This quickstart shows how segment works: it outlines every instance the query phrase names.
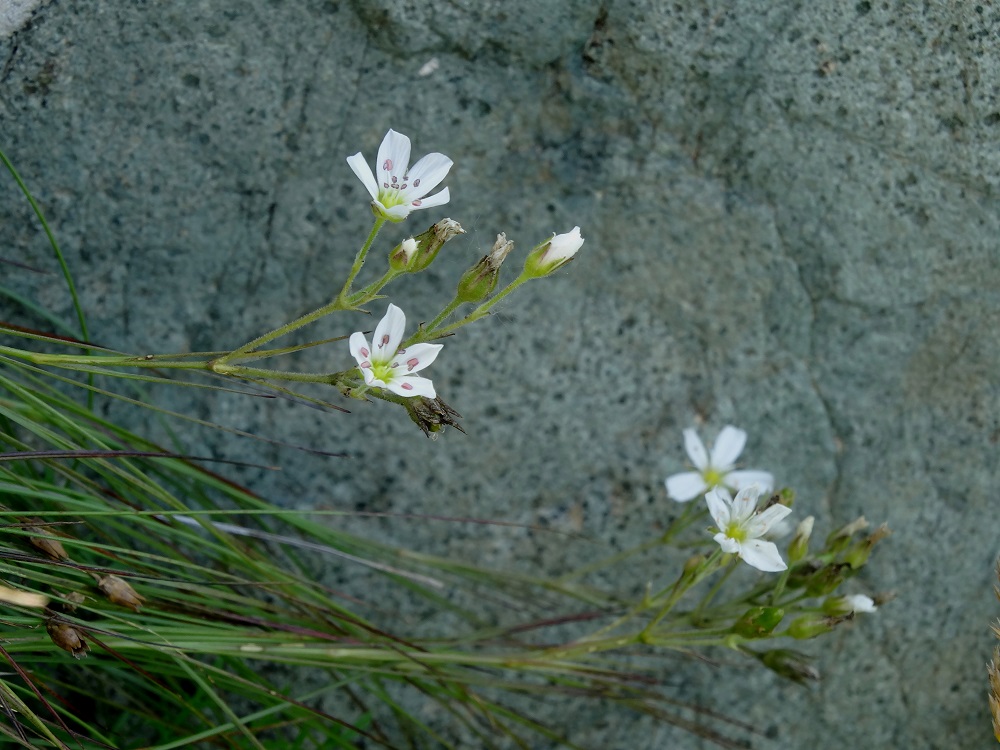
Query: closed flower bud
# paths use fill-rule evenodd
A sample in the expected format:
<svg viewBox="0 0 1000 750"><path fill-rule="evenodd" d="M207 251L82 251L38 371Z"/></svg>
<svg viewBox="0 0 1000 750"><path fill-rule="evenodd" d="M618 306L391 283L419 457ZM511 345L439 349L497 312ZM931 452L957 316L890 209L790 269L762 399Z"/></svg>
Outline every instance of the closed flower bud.
<svg viewBox="0 0 1000 750"><path fill-rule="evenodd" d="M776 626L780 623L784 616L784 610L777 607L754 607L747 611L732 627L732 632L748 639L753 639L765 637L771 634Z"/></svg>
<svg viewBox="0 0 1000 750"><path fill-rule="evenodd" d="M793 638L801 640L810 639L831 631L843 618L814 615L807 615L798 618L791 623L785 633Z"/></svg>
<svg viewBox="0 0 1000 750"><path fill-rule="evenodd" d="M891 534L891 532L886 524L882 524L873 532L864 539L856 543L845 553L844 559L853 569L858 569L864 566L867 562L873 548L877 543Z"/></svg>
<svg viewBox="0 0 1000 750"><path fill-rule="evenodd" d="M491 251L461 277L456 292L456 299L465 302L479 302L489 295L496 287L498 280L500 268L505 258L513 248L513 242L507 240L506 235L502 233L497 236L496 241Z"/></svg>
<svg viewBox="0 0 1000 750"><path fill-rule="evenodd" d="M584 242L578 226L567 233L556 235L531 251L526 259L523 274L530 278L537 278L550 274L573 258Z"/></svg>
<svg viewBox="0 0 1000 750"><path fill-rule="evenodd" d="M833 593L850 574L852 569L848 564L835 563L824 566L811 577L806 584L807 593L811 596L825 596Z"/></svg>
<svg viewBox="0 0 1000 750"><path fill-rule="evenodd" d="M841 616L853 613L871 613L876 611L877 606L873 598L860 594L846 596L830 597L825 600L822 605L822 609L825 614L833 616Z"/></svg>
<svg viewBox="0 0 1000 750"><path fill-rule="evenodd" d="M862 516L852 522L831 533L826 540L826 548L828 552L837 553L847 548L854 534L864 530L869 526L868 521Z"/></svg>
<svg viewBox="0 0 1000 750"><path fill-rule="evenodd" d="M46 622L46 629L52 641L59 647L69 652L78 659L86 655L89 648L79 629L70 623L58 619L51 616Z"/></svg>
<svg viewBox="0 0 1000 750"><path fill-rule="evenodd" d="M790 649L776 649L755 655L763 664L780 676L790 679L801 684L807 681L815 681L820 679L820 673L810 662L808 656Z"/></svg>
<svg viewBox="0 0 1000 750"><path fill-rule="evenodd" d="M120 577L113 575L107 575L98 579L97 585L100 590L112 603L129 608L138 613L145 599L135 591L130 584Z"/></svg>
<svg viewBox="0 0 1000 750"><path fill-rule="evenodd" d="M389 259L390 268L395 271L400 272L405 272L416 255L417 247L417 243L413 238L409 238L400 243L390 254Z"/></svg>
<svg viewBox="0 0 1000 750"><path fill-rule="evenodd" d="M408 271L414 273L424 270L432 263L442 246L455 236L466 233L459 223L449 218L445 218L433 225L426 231L413 238L417 247L415 252L409 262Z"/></svg>
<svg viewBox="0 0 1000 750"><path fill-rule="evenodd" d="M813 516L809 516L800 522L789 545L788 552L789 560L792 564L805 558L808 553L808 543L812 533L815 520Z"/></svg>

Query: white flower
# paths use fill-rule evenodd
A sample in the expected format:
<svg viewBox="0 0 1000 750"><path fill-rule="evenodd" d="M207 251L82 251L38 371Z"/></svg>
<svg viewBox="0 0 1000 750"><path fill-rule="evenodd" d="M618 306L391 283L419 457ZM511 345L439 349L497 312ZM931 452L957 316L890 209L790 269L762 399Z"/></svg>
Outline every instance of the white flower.
<svg viewBox="0 0 1000 750"><path fill-rule="evenodd" d="M450 198L448 187L430 197L424 197L444 179L453 164L452 160L440 153L431 153L421 159L409 169L410 141L408 137L389 129L379 148L377 159L378 180L366 162L361 152L347 158L348 164L372 197L372 206L377 215L394 222L399 222L405 219L411 211L446 204Z"/></svg>
<svg viewBox="0 0 1000 750"><path fill-rule="evenodd" d="M848 615L852 612L859 614L870 614L878 608L872 598L863 594L851 594L847 596L836 596L826 600L823 604L823 611L829 615L840 616Z"/></svg>
<svg viewBox="0 0 1000 750"><path fill-rule="evenodd" d="M877 607L873 599L867 595L859 594L844 596L846 602L855 613L872 613L876 611Z"/></svg>
<svg viewBox="0 0 1000 750"><path fill-rule="evenodd" d="M384 317L378 324L373 335L374 349L370 348L367 340L362 332L356 332L351 335L349 343L351 352L357 361L367 385L384 388L398 395L407 397L420 396L435 398L436 394L432 380L413 374L428 366L434 361L443 346L439 344L418 343L405 349L399 349L405 327L405 315L397 306L390 304Z"/></svg>
<svg viewBox="0 0 1000 750"><path fill-rule="evenodd" d="M756 484L742 489L733 500L723 488L716 488L705 495L709 510L719 530L714 539L726 553L736 554L751 566L766 572L784 571L787 567L774 543L761 539L771 527L786 517L792 510L786 506L777 504L758 512L757 505L760 489Z"/></svg>
<svg viewBox="0 0 1000 750"><path fill-rule="evenodd" d="M583 239L578 225L569 232L561 234L553 234L553 237L535 248L527 257L525 263L525 271L529 276L536 277L544 276L554 271L570 260L579 250L585 240Z"/></svg>
<svg viewBox="0 0 1000 750"><path fill-rule="evenodd" d="M729 424L722 429L713 446L710 456L694 429L684 429L685 450L697 471L680 473L669 476L665 481L668 495L677 502L688 502L714 487L723 487L735 492L752 484L759 484L762 492L769 492L773 487L773 475L762 471L734 471L734 465L746 442L747 433Z"/></svg>
<svg viewBox="0 0 1000 750"><path fill-rule="evenodd" d="M554 234L544 255L543 262L550 264L561 263L573 257L584 243L579 226L575 226L570 232L559 234Z"/></svg>

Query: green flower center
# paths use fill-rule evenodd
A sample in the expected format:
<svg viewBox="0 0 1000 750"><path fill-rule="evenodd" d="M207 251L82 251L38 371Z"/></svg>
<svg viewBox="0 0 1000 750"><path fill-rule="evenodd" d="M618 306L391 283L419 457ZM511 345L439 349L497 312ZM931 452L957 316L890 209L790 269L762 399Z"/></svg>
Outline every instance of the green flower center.
<svg viewBox="0 0 1000 750"><path fill-rule="evenodd" d="M715 487L722 484L723 474L717 470L711 467L704 470L702 475L705 482L709 487Z"/></svg>
<svg viewBox="0 0 1000 750"><path fill-rule="evenodd" d="M387 362L372 362L372 372L375 377L383 382L388 383L392 378L391 360Z"/></svg>
<svg viewBox="0 0 1000 750"><path fill-rule="evenodd" d="M725 531L726 536L736 541L741 543L747 540L747 532L739 523L730 523L727 527Z"/></svg>

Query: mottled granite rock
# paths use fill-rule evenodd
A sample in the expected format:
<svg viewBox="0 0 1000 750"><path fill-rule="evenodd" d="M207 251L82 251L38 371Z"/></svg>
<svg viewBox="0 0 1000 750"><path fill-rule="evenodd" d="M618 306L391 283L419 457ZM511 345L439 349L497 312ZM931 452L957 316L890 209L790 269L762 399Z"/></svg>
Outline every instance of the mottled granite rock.
<svg viewBox="0 0 1000 750"><path fill-rule="evenodd" d="M621 548L673 513L661 480L683 466L680 429L705 422L707 434L730 421L752 431L746 459L799 490L798 513L819 515L819 534L862 513L896 529L855 588L898 593L892 604L817 645L824 683L806 691L755 670L671 662L668 688L761 728L757 748L973 748L991 743L985 696L990 622L999 611L990 586L1000 532L996 503L1000 349L1000 205L998 201L1000 12L990 5L814 2L605 2L244 2L237 6L193 0L146 4L62 0L39 10L30 26L0 44L2 145L39 197L78 276L95 340L138 352L232 346L321 302L335 288L367 231L366 195L343 159L359 149L372 156L388 126L410 134L416 154L440 150L455 158L448 209L385 231L386 246L448 214L471 230L429 272L398 287L392 297L415 320L431 318L459 275L505 230L522 251L550 233L581 225L587 241L581 256L553 281L534 284L496 316L449 342L431 374L470 432L430 442L386 405L351 405L352 414L325 416L300 407L188 392L155 394L161 404L277 438L351 456L333 460L210 434L193 436L205 451L284 466L283 472L245 472L243 479L289 504L497 518L579 532L595 542L465 524L367 521L352 525L396 542L500 565L561 571L594 555L595 544ZM600 748L703 747L702 740L628 716L571 703L551 705L551 720ZM45 241L8 180L0 180L4 257L51 269ZM58 278L3 267L4 282L69 313ZM313 368L340 369L350 363L346 346L325 350ZM347 334L368 322L358 317L321 324L322 335ZM668 571L635 570L633 584Z"/></svg>

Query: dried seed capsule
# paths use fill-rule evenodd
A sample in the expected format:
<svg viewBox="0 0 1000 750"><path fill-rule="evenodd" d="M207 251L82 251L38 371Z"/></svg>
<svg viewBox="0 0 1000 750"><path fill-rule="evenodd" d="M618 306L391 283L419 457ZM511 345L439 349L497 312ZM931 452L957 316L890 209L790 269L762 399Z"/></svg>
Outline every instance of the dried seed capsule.
<svg viewBox="0 0 1000 750"><path fill-rule="evenodd" d="M53 560L66 561L70 559L63 546L57 539L40 527L36 526L26 526L23 528L34 536L29 537L29 542L36 548L45 554Z"/></svg>
<svg viewBox="0 0 1000 750"><path fill-rule="evenodd" d="M52 641L61 648L69 652L78 659L86 655L89 649L79 629L67 622L58 619L51 616L46 622L46 629Z"/></svg>
<svg viewBox="0 0 1000 750"><path fill-rule="evenodd" d="M113 575L107 575L97 580L97 585L101 592L105 594L112 603L129 608L138 613L144 602L144 598L136 592L130 584L120 577Z"/></svg>

